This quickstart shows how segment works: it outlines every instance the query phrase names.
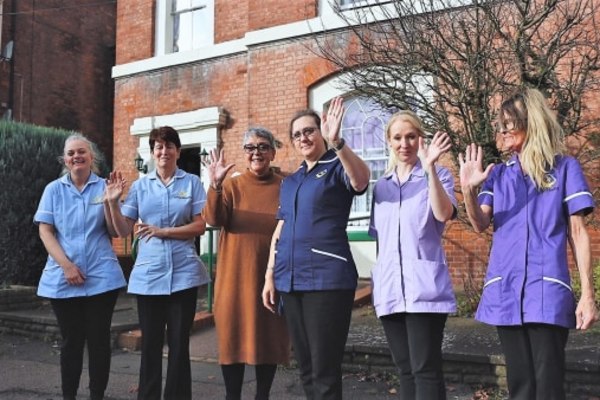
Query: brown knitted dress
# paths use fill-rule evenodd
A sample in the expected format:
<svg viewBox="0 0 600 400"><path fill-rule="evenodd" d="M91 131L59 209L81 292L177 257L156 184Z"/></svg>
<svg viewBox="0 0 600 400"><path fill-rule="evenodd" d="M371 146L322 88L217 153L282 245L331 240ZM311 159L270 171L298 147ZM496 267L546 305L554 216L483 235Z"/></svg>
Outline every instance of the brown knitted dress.
<svg viewBox="0 0 600 400"><path fill-rule="evenodd" d="M288 364L290 356L290 345L284 317L274 315L262 305L261 296L268 259L271 237L277 223L275 216L278 207L280 182L284 178L274 172L260 178L248 170L243 174L224 180L221 194L209 188L207 201L203 214L209 225L221 227L218 248L218 256L215 283L214 315L218 338L219 364L243 363L252 365L261 364Z"/></svg>

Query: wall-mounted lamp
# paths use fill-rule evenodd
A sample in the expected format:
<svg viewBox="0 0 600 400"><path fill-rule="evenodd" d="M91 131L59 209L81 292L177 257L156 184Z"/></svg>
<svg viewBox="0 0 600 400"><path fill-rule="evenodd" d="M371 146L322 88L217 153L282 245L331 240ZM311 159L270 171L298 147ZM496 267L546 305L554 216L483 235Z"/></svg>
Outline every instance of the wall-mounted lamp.
<svg viewBox="0 0 600 400"><path fill-rule="evenodd" d="M200 158L200 161L202 165L206 165L206 164L209 154L204 147L202 150L199 154Z"/></svg>
<svg viewBox="0 0 600 400"><path fill-rule="evenodd" d="M144 163L144 160L138 153L136 157L134 160L135 166L138 171L142 173L146 174L148 170L148 166Z"/></svg>

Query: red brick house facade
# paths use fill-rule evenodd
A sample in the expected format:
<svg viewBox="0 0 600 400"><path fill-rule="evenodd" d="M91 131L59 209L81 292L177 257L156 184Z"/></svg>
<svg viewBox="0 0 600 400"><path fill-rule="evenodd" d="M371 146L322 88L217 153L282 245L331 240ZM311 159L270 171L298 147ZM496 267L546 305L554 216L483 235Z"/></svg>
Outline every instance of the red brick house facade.
<svg viewBox="0 0 600 400"><path fill-rule="evenodd" d="M115 58L116 6L114 2L87 0L68 2L52 0L0 0L0 48L2 55L0 62L0 118L11 118L16 121L82 132L96 142L107 157L110 166L112 161L113 135L113 100L114 90L111 72Z"/></svg>
<svg viewBox="0 0 600 400"><path fill-rule="evenodd" d="M308 107L319 111L334 95L348 95L347 108L357 113L362 103L340 88L336 71L316 55L317 49L312 33L323 28L344 28L334 17L328 0L265 1L195 0L180 8L175 0L129 0L117 3L117 34L116 65L113 70L115 85L114 136L114 167L125 172L128 181L134 181L139 175L133 164L138 153L152 168L147 136L153 127L166 124L174 126L181 134L184 151L188 150L190 157L202 150L222 146L229 161L236 162L236 171L241 171L245 165L241 147L241 135L249 126L260 125L272 130L285 146L277 152L275 164L285 171L293 171L300 163L288 139L288 123L293 112ZM473 233L458 222L453 222L447 230L445 243L455 285L461 286L466 275L472 272L478 280L485 269L489 245L488 237ZM188 16L194 21L194 12L205 36L191 37L203 45L186 51L174 51L189 44L173 33L178 18L181 27ZM373 167L373 181L377 178L385 167L384 144L379 136L379 142L359 145L359 152ZM381 128L385 117L384 113L365 117ZM356 214L368 215L368 198L357 206ZM594 237L594 260L600 259L600 245ZM352 4L350 0L342 0L341 4Z"/></svg>

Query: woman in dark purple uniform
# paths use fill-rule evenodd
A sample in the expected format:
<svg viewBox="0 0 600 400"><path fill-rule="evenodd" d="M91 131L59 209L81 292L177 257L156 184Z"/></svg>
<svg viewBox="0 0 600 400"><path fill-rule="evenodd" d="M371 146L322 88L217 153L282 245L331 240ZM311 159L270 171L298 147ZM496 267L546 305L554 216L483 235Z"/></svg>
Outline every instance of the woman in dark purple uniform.
<svg viewBox="0 0 600 400"><path fill-rule="evenodd" d="M465 159L460 155L460 179L469 219L476 232L484 231L492 222L494 231L488 269L476 319L497 327L506 361L510 399L564 399L565 347L570 328L588 329L598 319L594 298L590 243L583 218L593 210L594 201L577 159L564 155L563 132L542 94L536 89L526 89L503 102L499 114L499 122L504 148L513 154L507 162L482 169L482 149L472 144L466 149ZM571 244L581 279L582 294L576 306L571 286L567 258L567 241Z"/></svg>

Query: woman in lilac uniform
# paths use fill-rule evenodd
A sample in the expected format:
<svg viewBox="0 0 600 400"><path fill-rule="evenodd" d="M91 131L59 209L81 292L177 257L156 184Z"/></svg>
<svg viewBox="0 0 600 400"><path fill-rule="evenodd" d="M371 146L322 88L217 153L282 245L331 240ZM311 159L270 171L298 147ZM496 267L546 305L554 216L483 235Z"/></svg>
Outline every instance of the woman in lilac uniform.
<svg viewBox="0 0 600 400"><path fill-rule="evenodd" d="M443 333L448 313L456 312L456 304L441 239L446 222L456 216L456 201L454 195L454 178L448 170L435 165L440 157L449 150L451 143L447 133L437 132L426 147L421 121L413 112L404 110L393 115L386 128L386 138L391 151L387 173L375 184L369 234L378 240L378 260L372 272L373 301L376 312L382 323L394 361L400 372L400 398L425 400L446 399L442 365L442 346Z"/></svg>
<svg viewBox="0 0 600 400"><path fill-rule="evenodd" d="M126 282L111 243L111 237L116 235L104 206L105 181L98 176L99 157L95 147L88 139L80 135L73 135L66 138L62 160L65 167L63 176L46 186L33 221L39 225L39 235L49 255L39 283L38 295L49 298L59 326L62 338L60 357L63 399L71 400L76 398L83 366L84 350L87 343L88 355L90 400L102 400L108 382L111 356L111 346L110 329L113 312L120 288L125 286Z"/></svg>
<svg viewBox="0 0 600 400"><path fill-rule="evenodd" d="M137 258L129 280L128 291L137 295L138 312L142 337L138 400L159 400L161 396L163 347L165 332L168 346L168 364L163 399L191 400L191 369L189 355L189 336L195 315L198 287L209 282L207 271L196 253L194 238L204 233L206 225L201 213L206 200L206 194L198 176L187 173L176 166L181 153L181 143L177 131L171 127L166 126L153 129L149 136L149 143L157 169L133 183L121 210L118 200L123 186L120 174L112 172L108 187L107 197L116 232L122 237L128 236L138 221L136 233L140 239Z"/></svg>
<svg viewBox="0 0 600 400"><path fill-rule="evenodd" d="M574 158L564 155L563 132L542 94L537 89L528 89L517 93L502 103L499 115L499 125L505 150L512 153L511 159L499 166L490 165L484 171L482 149L472 144L466 149L465 157L460 156L460 178L469 220L477 232L482 232L493 222L494 231L488 269L481 300L476 315L477 320L496 326L506 360L510 399L564 399L565 347L570 328L588 329L597 319L592 279L590 240L585 227L584 216L590 213L595 204L579 164ZM567 258L567 241L570 243L581 280L582 295L576 307L571 286Z"/></svg>

